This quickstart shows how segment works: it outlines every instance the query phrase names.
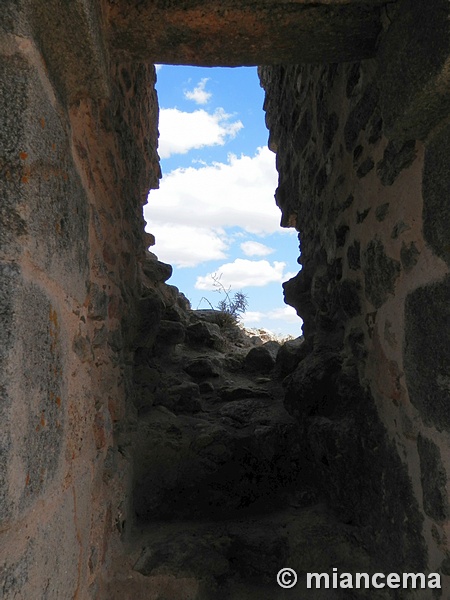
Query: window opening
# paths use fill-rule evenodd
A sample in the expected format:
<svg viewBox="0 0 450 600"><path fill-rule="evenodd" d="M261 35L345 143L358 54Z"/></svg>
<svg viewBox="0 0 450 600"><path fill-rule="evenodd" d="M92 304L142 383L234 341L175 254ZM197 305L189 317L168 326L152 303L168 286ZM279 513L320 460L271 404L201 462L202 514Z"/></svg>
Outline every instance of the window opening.
<svg viewBox="0 0 450 600"><path fill-rule="evenodd" d="M165 66L157 66L157 89L160 107L159 128L159 151L163 176L158 190L152 190L144 212L149 231L155 235L156 245L151 249L161 261L170 263L175 270L169 283L177 286L189 299L193 309L216 307L224 297L223 291L228 289L231 300L236 292L244 293L249 303L240 320L246 328L264 328L281 337L301 335L301 322L293 308L284 304L281 284L298 273L298 243L296 230L280 228L280 211L273 200L278 178L275 166L275 156L267 147L268 132L264 123L263 103L264 93L260 86L256 68L209 68Z"/></svg>

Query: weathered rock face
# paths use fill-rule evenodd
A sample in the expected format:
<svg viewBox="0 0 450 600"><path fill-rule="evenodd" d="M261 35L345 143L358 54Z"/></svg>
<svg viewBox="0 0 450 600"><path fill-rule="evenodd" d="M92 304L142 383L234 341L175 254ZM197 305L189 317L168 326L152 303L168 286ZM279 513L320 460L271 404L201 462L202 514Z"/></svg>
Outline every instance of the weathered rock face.
<svg viewBox="0 0 450 600"><path fill-rule="evenodd" d="M270 131L269 145L276 151L280 182L276 194L284 226L295 226L299 232L302 271L284 285L285 298L304 319L305 351L296 369L285 379L287 410L301 422L304 453L316 464L317 483L345 521L364 525L378 543L371 550L387 563L417 569L428 567L445 574L447 550L442 543L448 523L447 491L448 447L446 440L450 343L448 303L449 293L446 250L448 246L446 162L448 157L446 128L434 130L443 109L435 97L421 113L420 90L407 97L401 91L402 115L386 82L397 57L391 62L386 50L396 45L399 26L405 39L416 39L429 25L429 14L422 24L410 20L420 13L417 3L405 3L397 13L398 19L381 39L381 60L344 65L265 67L260 69L261 82L266 91L266 121ZM425 79L421 58L407 68L416 83ZM440 94L434 83L435 71L428 72L427 87ZM434 48L437 69L445 51L440 45ZM409 111L411 121L405 121L403 111Z"/></svg>
<svg viewBox="0 0 450 600"><path fill-rule="evenodd" d="M6 599L183 598L273 599L287 597L273 582L277 569L288 564L299 571L430 570L440 572L447 587L450 570L448 479L449 475L449 247L449 6L447 0L390 2L357 0L191 1L73 0L3 0L0 27L0 593ZM261 71L271 148L276 151L280 179L276 197L284 225L300 231L302 270L284 286L286 300L304 318L304 339L283 348L260 345L246 357L227 354L227 343L211 314L190 320L186 299L170 284L171 268L146 249L155 239L143 230L142 204L160 176L157 152L157 102L152 62L217 65L265 64Z"/></svg>
<svg viewBox="0 0 450 600"><path fill-rule="evenodd" d="M0 595L4 598L95 598L101 593L101 574L119 540L125 522L129 522L128 497L131 484L129 459L118 450L122 431L129 429L131 416L133 341L140 290L140 263L145 259L142 208L149 187L158 186L157 135L157 110L154 66L122 64L107 60L97 44L102 30L77 1L65 16L54 3L6 3L2 8L1 28L0 143L1 198L0 219L1 422L0 435ZM102 56L107 93L94 75ZM82 27L83 18L88 20L92 36Z"/></svg>
<svg viewBox="0 0 450 600"><path fill-rule="evenodd" d="M254 350L242 333L239 347L232 342L227 331L215 326L212 346L207 322L191 313L189 321L179 325L188 332L194 328L207 334L201 337L187 335L185 340L173 340L166 352L161 354L157 339L151 352L136 357L141 390L136 434L129 436L134 454L134 505L139 521L186 519L223 518L245 510L279 503L297 483L300 462L298 424L286 411L282 403L283 393L281 386L247 368L248 358ZM275 360L271 357L271 368Z"/></svg>
<svg viewBox="0 0 450 600"><path fill-rule="evenodd" d="M226 66L328 61L344 61L366 58L374 55L378 36L381 29L383 0L375 0L370 3L361 0L313 2L309 0L297 0L291 3L284 0L211 0L206 4L197 0L178 0L174 2L136 2L132 0L109 2L107 14L109 23L108 38L112 48L121 55L141 60L150 60L159 63Z"/></svg>

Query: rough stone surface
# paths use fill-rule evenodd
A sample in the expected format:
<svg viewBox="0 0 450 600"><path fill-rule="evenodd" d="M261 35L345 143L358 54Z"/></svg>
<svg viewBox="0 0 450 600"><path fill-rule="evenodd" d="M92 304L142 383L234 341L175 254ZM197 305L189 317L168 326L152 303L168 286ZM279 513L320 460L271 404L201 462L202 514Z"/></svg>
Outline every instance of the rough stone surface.
<svg viewBox="0 0 450 600"><path fill-rule="evenodd" d="M162 262L154 258L151 257L151 253L146 252L147 260L143 262L142 269L145 275L153 282L162 283L168 280L171 276L173 271L172 266Z"/></svg>
<svg viewBox="0 0 450 600"><path fill-rule="evenodd" d="M424 235L427 242L431 247L433 251L450 265L450 208L447 199L450 188L450 178L445 158L450 149L450 128L447 127L431 141L426 150L423 183L423 219Z"/></svg>
<svg viewBox="0 0 450 600"><path fill-rule="evenodd" d="M427 7L419 0L408 0L401 5L385 35L381 36L379 55L381 70L380 78L382 93L382 111L385 129L389 136L403 140L424 139L437 124L448 115L450 100L447 83L447 62L450 51L449 42L449 6L445 0L437 0L431 7ZM413 54L415 59L409 60Z"/></svg>
<svg viewBox="0 0 450 600"><path fill-rule="evenodd" d="M346 315L350 318L357 316L361 313L362 310L360 297L361 293L361 287L359 281L347 280L341 280L338 290L341 306Z"/></svg>
<svg viewBox="0 0 450 600"><path fill-rule="evenodd" d="M380 240L373 240L368 245L363 255L364 259L365 292L367 297L376 309L386 302L389 294L393 295L395 283L400 271L400 266L399 262L387 256L383 244Z"/></svg>
<svg viewBox="0 0 450 600"><path fill-rule="evenodd" d="M448 300L450 296L450 280L448 276L444 281L418 288L408 296L405 305L405 346L404 355L405 373L411 402L417 407L426 423L440 429L450 430L449 380L448 375L450 366L448 350L450 346L450 329L448 325L450 317L450 310Z"/></svg>
<svg viewBox="0 0 450 600"><path fill-rule="evenodd" d="M3 83L0 90L0 128L2 135L1 159L5 176L0 179L0 190L2 194L0 252L3 257L13 253L21 254L26 243L40 269L54 271L66 288L83 300L85 292L87 269L88 223L86 202L83 189L69 149L68 128L48 97L38 69L17 52L1 61L0 78ZM42 202L42 197L52 201Z"/></svg>
<svg viewBox="0 0 450 600"><path fill-rule="evenodd" d="M275 369L276 367L276 376L282 378L292 373L306 354L307 350L306 346L303 345L304 341L303 335L295 339L286 341L279 349L276 358Z"/></svg>
<svg viewBox="0 0 450 600"><path fill-rule="evenodd" d="M202 322L198 322L189 326L186 331L186 335L190 343L211 348L221 349L223 342L220 332L219 326L213 323Z"/></svg>
<svg viewBox="0 0 450 600"><path fill-rule="evenodd" d="M353 270L359 270L361 266L360 242L356 240L349 246L347 250L347 259L349 268Z"/></svg>
<svg viewBox="0 0 450 600"><path fill-rule="evenodd" d="M56 1L50 0L44 3L30 2L30 19L34 37L40 48L49 70L57 92L61 94L62 100L72 103L84 97L96 98L105 98L110 94L106 51L103 41L103 31L100 25L101 17L98 4L89 0L74 0L62 10ZM83 68L78 68L81 63Z"/></svg>
<svg viewBox="0 0 450 600"><path fill-rule="evenodd" d="M384 152L383 158L384 159L377 164L377 173L383 185L392 185L403 169L407 168L409 166L414 162L415 154L415 140L411 141L408 141L400 145L392 141L388 144Z"/></svg>
<svg viewBox="0 0 450 600"><path fill-rule="evenodd" d="M118 600L134 584L140 582L147 594L153 590L164 589L170 598L182 593L184 599L225 597L231 600L281 600L289 596L273 580L270 574L278 572L283 565L288 564L300 575L295 592L310 596L311 590L307 590L305 573L317 570L321 572L332 572L332 564L342 572L366 571L372 568L370 557L355 538L356 533L354 527L338 523L323 505L302 507L300 495L289 509L278 511L269 515L260 514L247 518L239 518L223 521L180 522L176 524L154 523L144 531L144 535L136 549L135 567L139 574L134 573L112 597ZM314 592L315 599L338 598L330 588ZM177 582L175 590L169 587L169 581L162 580L163 573ZM193 594L186 581L197 581L198 588ZM380 599L388 596L375 596Z"/></svg>
<svg viewBox="0 0 450 600"><path fill-rule="evenodd" d="M261 346L255 347L251 349L246 356L244 362L246 368L251 371L257 371L263 373L269 373L274 368L277 354L280 346L275 342L267 342Z"/></svg>
<svg viewBox="0 0 450 600"><path fill-rule="evenodd" d="M413 241L407 247L403 242L400 254L401 260L402 265L406 272L410 271L417 263L420 252L419 251Z"/></svg>
<svg viewBox="0 0 450 600"><path fill-rule="evenodd" d="M202 379L212 377L218 377L220 374L220 368L210 359L205 357L201 357L190 360L185 366L184 370L191 376L195 379Z"/></svg>
<svg viewBox="0 0 450 600"><path fill-rule="evenodd" d="M448 216L449 10L448 2L338 0L177 2L4 0L0 22L0 420L0 594L6 598L145 600L152 598L280 600L293 595L275 584L276 570L287 564L299 571L298 592L302 597L307 571L440 571L444 590L449 587L449 511L447 495L449 409L449 220ZM295 227L299 234L301 271L284 284L285 299L303 319L303 344L281 347L271 373L247 370L245 356L255 344L213 311L191 311L185 296L167 282L173 270L145 248L155 245L155 236L145 232L142 206L159 181L156 75L151 61L196 64L260 64L270 148L276 151L279 180L276 196L283 227ZM389 593L361 590L360 599L389 598ZM341 597L339 590L317 590L317 600ZM258 347L275 358L276 345Z"/></svg>
<svg viewBox="0 0 450 600"><path fill-rule="evenodd" d="M131 521L129 510L130 467L121 436L130 426L136 410L134 400L140 385L133 386L133 343L139 323L137 299L141 294L138 265L145 256L142 209L149 188L158 184L156 101L153 66L121 65L109 60L102 44L103 28L98 4L80 0L66 7L54 2L44 3L23 1L6 3L0 26L0 182L2 201L0 212L1 308L2 340L0 384L1 393L0 528L1 595L7 598L101 598L105 564L119 551L121 534ZM160 317L166 304L165 293L160 293Z"/></svg>
<svg viewBox="0 0 450 600"><path fill-rule="evenodd" d="M257 5L248 0L237 3L233 0L209 2L207 7L191 0L179 2L175 5L165 2L143 6L127 0L112 4L109 13L109 40L112 47L121 54L131 55L140 60L152 60L159 63L229 66L323 61L331 62L355 60L369 57L374 54L376 40L380 31L380 5L383 1L377 1L370 6L358 0L349 3L337 1L317 5L302 1L291 4L284 2L267 1ZM153 27L155 22L159 24L158 28Z"/></svg>
<svg viewBox="0 0 450 600"><path fill-rule="evenodd" d="M447 519L449 515L449 505L446 487L447 483L447 476L441 460L440 451L438 447L431 440L419 435L418 440L418 448L420 463L424 510L431 518L439 522Z"/></svg>
<svg viewBox="0 0 450 600"><path fill-rule="evenodd" d="M160 320L156 341L156 345L159 349L163 347L172 346L179 344L183 342L185 338L185 328L183 323L166 320Z"/></svg>
<svg viewBox="0 0 450 600"><path fill-rule="evenodd" d="M372 551L381 561L418 566L426 561L424 535L428 535L420 498L413 497L421 485L416 455L410 453L409 440L417 438L415 405L423 407L427 394L418 382L433 379L432 389L443 389L429 368L415 382L418 367L421 344L429 321L413 344L415 333L406 336L405 363L402 348L403 300L411 291L413 273L436 279L442 271L433 257L423 266L425 247L421 228L422 210L421 181L423 169L423 148L412 137L387 139L385 135L383 107L385 87L381 65L368 61L349 65L260 67L260 79L266 91L266 122L270 131L269 145L276 150L279 181L276 198L282 212L282 226L295 226L299 232L301 272L284 284L285 301L296 309L303 321L305 355L285 381L285 407L300 422L302 454L310 459L309 481L315 483L347 522L365 524L378 540ZM420 307L413 311L406 306L406 322L419 329ZM440 355L448 354L449 343L445 336L436 344ZM443 419L435 414L425 423L434 426ZM327 127L329 116L336 115L336 128ZM401 365L406 367L407 391L402 380ZM428 412L436 403L432 401L421 412ZM430 365L437 353L428 351ZM406 503L401 499L404 493L410 498ZM439 326L442 330L444 319L439 316ZM389 440L398 439L398 448ZM384 35L392 35L388 26Z"/></svg>

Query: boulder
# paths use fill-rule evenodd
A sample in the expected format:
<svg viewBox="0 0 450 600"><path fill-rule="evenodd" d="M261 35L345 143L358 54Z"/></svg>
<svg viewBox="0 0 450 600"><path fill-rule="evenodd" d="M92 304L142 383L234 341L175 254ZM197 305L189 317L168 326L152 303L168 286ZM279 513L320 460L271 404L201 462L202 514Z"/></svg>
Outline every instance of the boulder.
<svg viewBox="0 0 450 600"><path fill-rule="evenodd" d="M303 335L295 339L286 341L280 348L276 358L275 368L276 370L276 376L280 378L280 379L285 377L294 371L303 357L306 356L306 345L303 345L304 341Z"/></svg>
<svg viewBox="0 0 450 600"><path fill-rule="evenodd" d="M185 338L186 330L183 324L177 321L161 320L156 338L156 343L158 347L171 347L184 342Z"/></svg>
<svg viewBox="0 0 450 600"><path fill-rule="evenodd" d="M218 350L224 349L225 340L220 333L220 328L216 324L200 321L187 327L186 334L188 343L194 346L199 346L211 348Z"/></svg>
<svg viewBox="0 0 450 600"><path fill-rule="evenodd" d="M156 255L148 251L147 250L145 259L142 264L142 269L145 275L152 281L156 283L162 283L166 281L171 277L173 269L171 265L162 262L157 259Z"/></svg>
<svg viewBox="0 0 450 600"><path fill-rule="evenodd" d="M202 409L200 401L200 394L199 387L197 384L190 382L185 382L169 388L158 396L157 404L162 405L176 414L183 413L193 413L198 412Z"/></svg>
<svg viewBox="0 0 450 600"><path fill-rule="evenodd" d="M220 374L220 369L211 359L204 357L200 357L189 361L184 367L184 371L188 374L195 379L206 379L212 377L218 377Z"/></svg>
<svg viewBox="0 0 450 600"><path fill-rule="evenodd" d="M135 339L135 348L152 348L155 341L158 329L162 316L164 308L164 303L159 294L153 290L146 290L146 295L139 300L137 307L138 316L135 325L136 334Z"/></svg>
<svg viewBox="0 0 450 600"><path fill-rule="evenodd" d="M271 397L270 393L267 390L252 386L251 387L227 385L222 387L219 391L219 395L221 400L225 402L230 402L236 400L240 400L248 398L266 398Z"/></svg>
<svg viewBox="0 0 450 600"><path fill-rule="evenodd" d="M250 371L262 373L268 373L274 368L277 354L281 345L274 341L269 341L261 346L257 346L251 349L246 356L244 362L244 367Z"/></svg>

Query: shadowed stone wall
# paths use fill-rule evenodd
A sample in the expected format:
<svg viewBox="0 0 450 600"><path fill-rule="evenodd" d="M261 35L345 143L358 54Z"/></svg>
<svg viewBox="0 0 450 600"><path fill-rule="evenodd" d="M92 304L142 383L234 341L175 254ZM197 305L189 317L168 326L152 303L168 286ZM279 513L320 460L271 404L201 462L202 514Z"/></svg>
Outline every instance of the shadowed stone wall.
<svg viewBox="0 0 450 600"><path fill-rule="evenodd" d="M443 106L436 107L428 121L412 93L404 110L418 114L414 137L410 128L399 129L396 97L386 98L386 59L341 65L261 67L261 82L266 91L266 119L270 132L269 146L276 152L280 180L275 199L282 211L282 225L299 229L301 272L284 285L285 298L304 319L304 331L309 352L286 383L286 407L302 424L305 450L330 501L347 521L367 527L367 545L386 560L386 568L430 569L447 575L448 556L447 533L449 513L447 496L449 387L448 382L450 341L449 337L448 212L448 127L434 128ZM381 55L398 33L397 23L385 33ZM410 77L423 78L421 61ZM417 38L419 32L411 30L407 36Z"/></svg>

